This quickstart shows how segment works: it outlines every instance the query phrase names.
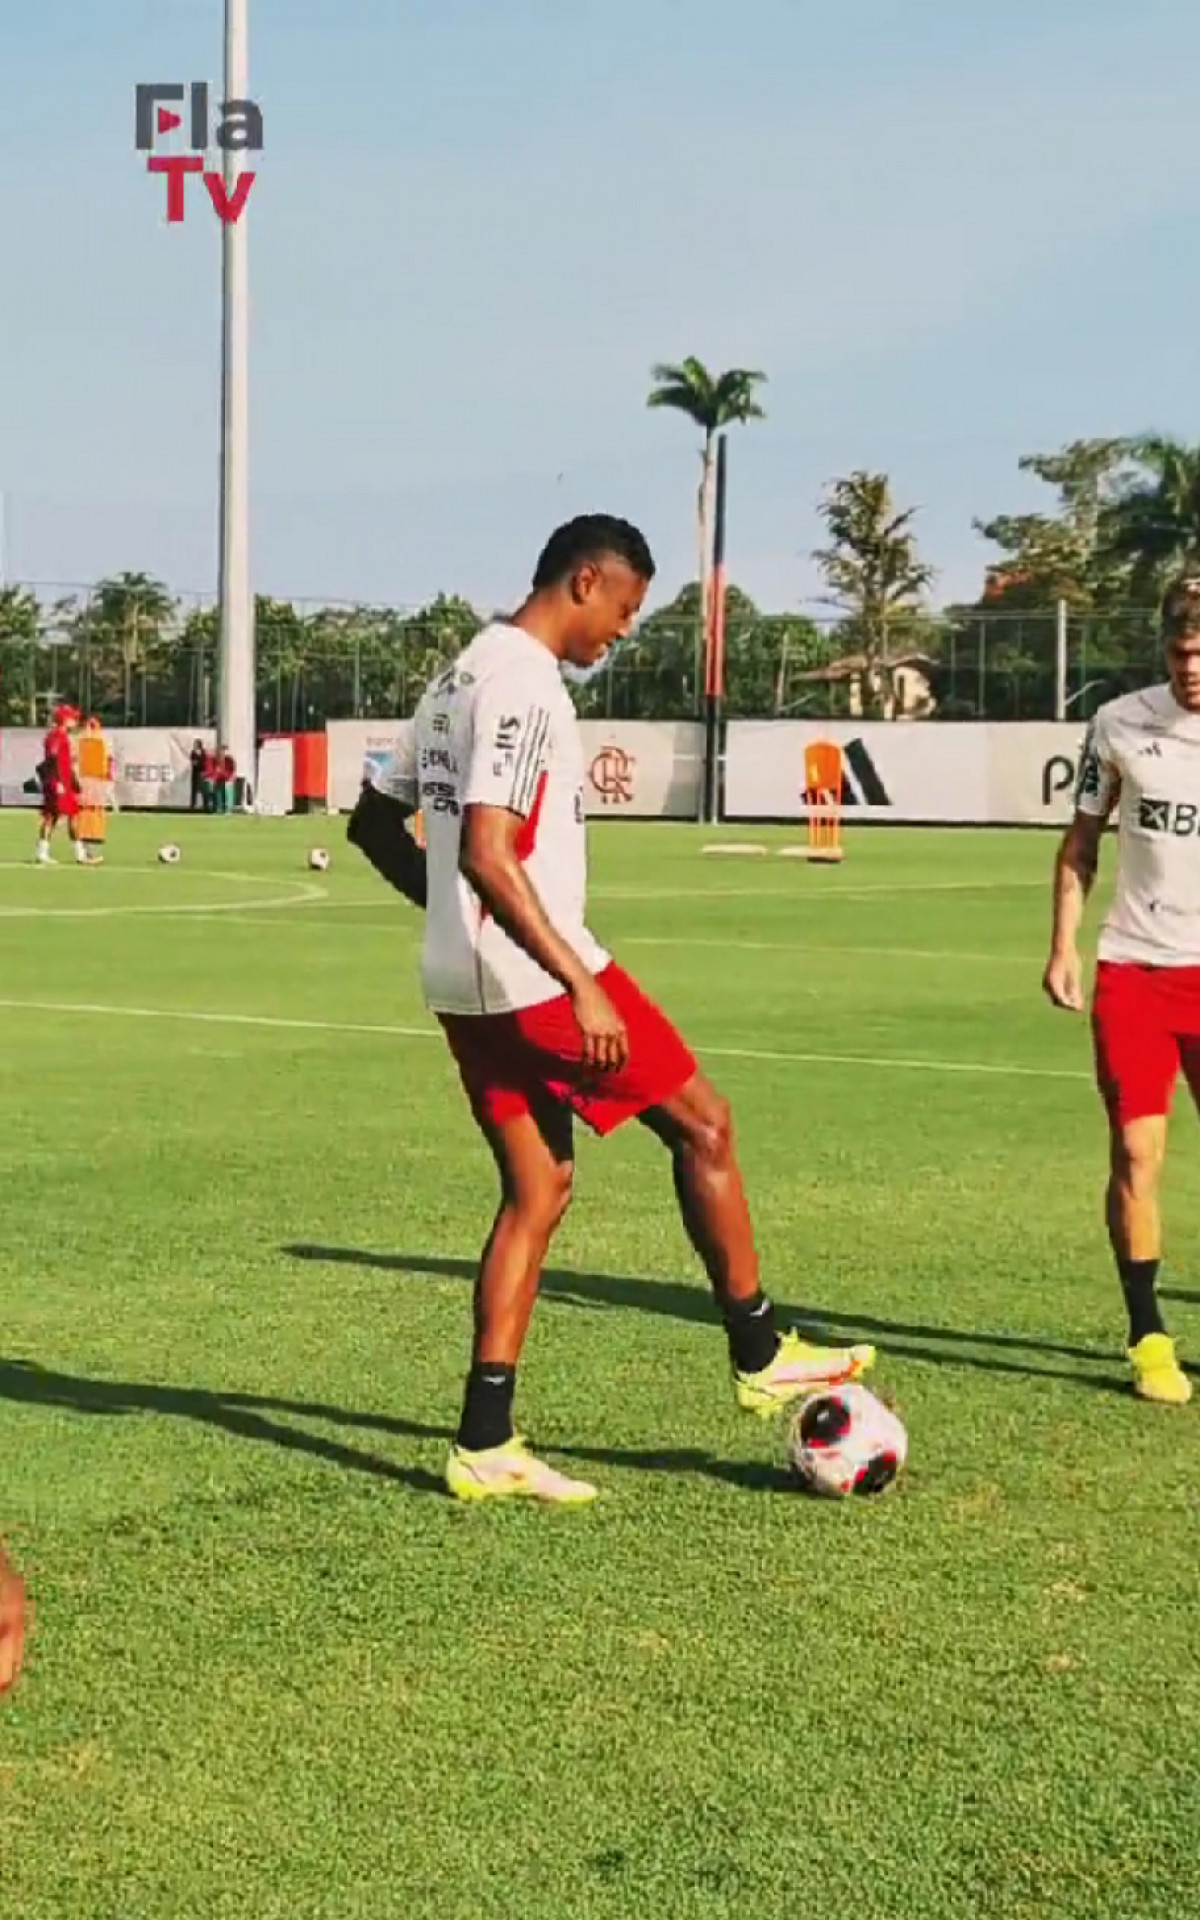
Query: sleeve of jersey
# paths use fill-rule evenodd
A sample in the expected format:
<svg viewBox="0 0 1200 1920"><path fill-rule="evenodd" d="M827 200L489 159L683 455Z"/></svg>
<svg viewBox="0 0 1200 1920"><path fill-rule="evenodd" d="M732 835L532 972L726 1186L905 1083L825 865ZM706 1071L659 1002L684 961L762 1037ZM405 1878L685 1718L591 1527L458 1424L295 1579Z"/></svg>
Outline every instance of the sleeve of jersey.
<svg viewBox="0 0 1200 1920"><path fill-rule="evenodd" d="M402 736L396 751L372 776L370 784L379 791L407 807L415 809L418 803L418 783L416 762L415 734L411 725Z"/></svg>
<svg viewBox="0 0 1200 1920"><path fill-rule="evenodd" d="M553 726L549 708L535 695L484 686L475 704L471 753L462 790L462 806L483 805L505 809L525 818L535 809L540 782L549 762Z"/></svg>
<svg viewBox="0 0 1200 1920"><path fill-rule="evenodd" d="M1099 716L1090 723L1084 742L1076 783L1075 804L1078 811L1103 818L1110 812L1118 796L1119 784L1119 771L1112 757L1103 720Z"/></svg>

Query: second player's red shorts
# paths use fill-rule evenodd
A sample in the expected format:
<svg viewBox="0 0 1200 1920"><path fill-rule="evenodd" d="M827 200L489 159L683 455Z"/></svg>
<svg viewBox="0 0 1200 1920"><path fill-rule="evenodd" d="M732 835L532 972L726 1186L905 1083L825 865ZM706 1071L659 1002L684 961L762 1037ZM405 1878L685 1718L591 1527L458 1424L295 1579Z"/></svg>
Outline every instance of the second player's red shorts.
<svg viewBox="0 0 1200 1920"><path fill-rule="evenodd" d="M477 1120L495 1124L544 1109L548 1100L570 1109L598 1135L604 1135L677 1094L696 1073L696 1060L668 1018L618 965L610 964L597 979L626 1025L629 1053L623 1069L601 1072L584 1068L581 1035L568 995L511 1013L473 1016L439 1014Z"/></svg>
<svg viewBox="0 0 1200 1920"><path fill-rule="evenodd" d="M1151 967L1112 962L1099 962L1091 1014L1098 1083L1111 1117L1121 1126L1139 1118L1168 1115L1181 1068L1195 1097L1200 1101L1200 967Z"/></svg>

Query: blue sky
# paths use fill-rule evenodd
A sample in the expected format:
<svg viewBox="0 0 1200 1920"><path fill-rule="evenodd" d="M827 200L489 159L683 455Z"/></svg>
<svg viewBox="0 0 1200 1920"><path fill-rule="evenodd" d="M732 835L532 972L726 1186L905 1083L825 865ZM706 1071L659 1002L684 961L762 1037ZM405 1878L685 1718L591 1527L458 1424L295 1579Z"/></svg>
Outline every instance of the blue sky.
<svg viewBox="0 0 1200 1920"><path fill-rule="evenodd" d="M265 111L267 148L251 202L253 543L256 586L271 594L418 603L445 588L488 607L513 601L551 524L590 507L641 520L660 560L659 601L693 571L695 451L687 423L644 409L650 363L684 356L766 368L768 419L731 443L730 573L767 607L803 606L821 589L811 561L822 484L857 465L886 468L918 522L943 598L976 592L987 553L971 518L1037 504L1043 491L1016 471L1019 454L1084 435L1153 429L1199 435L1195 319L1200 300L1194 77L1200 69L1200 8L1181 0L378 0L251 0L251 90ZM173 229L131 143L135 80L221 78L221 0L43 0L5 19L0 97L0 465L10 577L79 583L123 567L147 567L182 592L215 587L219 232L205 195Z"/></svg>

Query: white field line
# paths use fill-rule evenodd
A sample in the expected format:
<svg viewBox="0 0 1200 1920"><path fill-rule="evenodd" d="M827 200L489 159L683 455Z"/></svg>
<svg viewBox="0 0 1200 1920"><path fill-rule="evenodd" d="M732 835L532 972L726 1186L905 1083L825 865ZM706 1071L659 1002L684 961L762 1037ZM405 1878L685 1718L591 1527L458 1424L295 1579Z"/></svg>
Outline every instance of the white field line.
<svg viewBox="0 0 1200 1920"><path fill-rule="evenodd" d="M435 1027L343 1022L192 1009L175 1009L88 1002L70 1002L0 997L0 1010L58 1016L158 1020L276 1030L430 1040L439 1037ZM791 1065L823 1065L969 1075L1075 1081L1087 1081L1092 1076L1081 1070L1048 1068L1009 1063L954 1061L940 1059L756 1048L717 1045L699 1048L707 1057Z"/></svg>
<svg viewBox="0 0 1200 1920"><path fill-rule="evenodd" d="M65 918L70 919L135 916L209 918L253 911L274 913L293 907L325 903L329 896L326 888L307 881L276 879L269 875L218 870L188 869L188 876L235 884L287 888L286 894L249 898L241 897L231 901L161 902L144 905L121 903L106 905L70 906L51 904L21 905L0 905L0 918ZM90 887L108 884L110 872L125 880L133 876L130 868L95 872L84 884ZM0 871L34 871L34 862L0 862ZM77 864L72 861L63 861L64 870ZM158 879L148 870L144 877ZM56 884L42 880L37 884Z"/></svg>
<svg viewBox="0 0 1200 1920"><path fill-rule="evenodd" d="M903 959L943 963L968 962L1038 969L1044 964L1044 955L1021 955L978 952L951 948L938 949L822 943L632 935L619 937L613 944L619 952L629 948L656 948L726 952L774 953L818 958L822 956ZM393 924L356 928L357 932L371 932L409 947L419 945L420 935L402 920ZM225 921L250 926L271 924L255 918L252 910L247 906L240 911L230 910ZM317 916L307 915L297 918L296 926L328 932L329 912Z"/></svg>

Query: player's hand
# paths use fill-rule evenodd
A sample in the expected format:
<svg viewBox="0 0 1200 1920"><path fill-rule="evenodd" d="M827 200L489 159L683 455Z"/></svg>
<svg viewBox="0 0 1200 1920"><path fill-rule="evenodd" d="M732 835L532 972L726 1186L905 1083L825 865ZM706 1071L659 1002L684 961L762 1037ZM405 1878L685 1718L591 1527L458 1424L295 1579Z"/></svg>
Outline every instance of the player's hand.
<svg viewBox="0 0 1200 1920"><path fill-rule="evenodd" d="M1083 1011L1085 1003L1082 966L1077 953L1051 954L1043 975L1043 989L1053 1005L1059 1008L1075 1012Z"/></svg>
<svg viewBox="0 0 1200 1920"><path fill-rule="evenodd" d="M12 1688L20 1674L23 1664L27 1611L24 1583L0 1552L0 1697Z"/></svg>
<svg viewBox="0 0 1200 1920"><path fill-rule="evenodd" d="M628 1036L624 1022L608 997L594 979L590 978L572 993L573 1010L582 1035L584 1066L603 1072L621 1070L628 1060Z"/></svg>

